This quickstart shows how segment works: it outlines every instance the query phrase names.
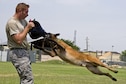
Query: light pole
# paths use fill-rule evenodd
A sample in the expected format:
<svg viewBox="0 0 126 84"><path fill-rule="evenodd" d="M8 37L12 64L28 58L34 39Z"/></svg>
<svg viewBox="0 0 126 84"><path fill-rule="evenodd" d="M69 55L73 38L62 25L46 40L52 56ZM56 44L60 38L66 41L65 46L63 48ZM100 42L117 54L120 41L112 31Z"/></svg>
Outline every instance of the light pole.
<svg viewBox="0 0 126 84"><path fill-rule="evenodd" d="M75 29L74 34L74 41L73 42L75 46L76 44L76 33L77 31Z"/></svg>
<svg viewBox="0 0 126 84"><path fill-rule="evenodd" d="M111 57L111 61L112 63L113 54L113 50L114 46L112 45Z"/></svg>
<svg viewBox="0 0 126 84"><path fill-rule="evenodd" d="M86 39L86 50L89 51L89 44L88 40L89 40L87 36Z"/></svg>
<svg viewBox="0 0 126 84"><path fill-rule="evenodd" d="M0 38L0 43L1 41L0 45L1 49L0 48L1 53L0 57L0 61L2 61L2 40Z"/></svg>

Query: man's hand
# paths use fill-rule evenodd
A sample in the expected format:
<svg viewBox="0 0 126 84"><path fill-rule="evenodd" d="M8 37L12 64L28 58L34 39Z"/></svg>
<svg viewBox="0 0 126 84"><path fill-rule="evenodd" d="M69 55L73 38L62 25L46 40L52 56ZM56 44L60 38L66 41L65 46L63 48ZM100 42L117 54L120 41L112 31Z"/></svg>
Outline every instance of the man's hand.
<svg viewBox="0 0 126 84"><path fill-rule="evenodd" d="M28 28L31 29L35 27L35 25L31 20L27 25Z"/></svg>

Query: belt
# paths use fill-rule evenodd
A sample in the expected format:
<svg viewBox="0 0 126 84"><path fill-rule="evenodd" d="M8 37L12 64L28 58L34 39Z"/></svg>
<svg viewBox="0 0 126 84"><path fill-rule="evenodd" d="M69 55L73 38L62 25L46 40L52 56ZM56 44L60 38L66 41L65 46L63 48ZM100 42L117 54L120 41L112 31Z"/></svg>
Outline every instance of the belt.
<svg viewBox="0 0 126 84"><path fill-rule="evenodd" d="M22 49L29 50L26 48L10 48L10 50Z"/></svg>

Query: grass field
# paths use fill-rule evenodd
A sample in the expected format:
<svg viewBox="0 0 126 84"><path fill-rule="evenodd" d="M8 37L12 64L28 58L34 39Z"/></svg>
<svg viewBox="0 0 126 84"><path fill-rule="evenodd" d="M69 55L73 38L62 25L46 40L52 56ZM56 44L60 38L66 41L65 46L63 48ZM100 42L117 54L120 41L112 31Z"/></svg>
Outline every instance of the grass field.
<svg viewBox="0 0 126 84"><path fill-rule="evenodd" d="M101 76L93 74L90 72L85 68L72 65L68 64L64 62L58 61L49 61L47 62L33 63L32 66L35 82L35 84L125 84L126 82L126 69L116 69L120 72L116 74L107 70L108 69L101 68L103 71L111 73L114 77L116 77L118 81L117 82L113 81L109 78L105 76ZM0 84L19 84L19 78L15 69L11 63L9 62L0 62Z"/></svg>

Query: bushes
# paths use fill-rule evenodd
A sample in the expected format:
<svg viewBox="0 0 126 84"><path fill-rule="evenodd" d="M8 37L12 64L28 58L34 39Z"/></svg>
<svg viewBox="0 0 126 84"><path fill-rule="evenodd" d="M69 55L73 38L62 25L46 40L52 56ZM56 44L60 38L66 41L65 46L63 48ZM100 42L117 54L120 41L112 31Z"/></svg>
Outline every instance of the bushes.
<svg viewBox="0 0 126 84"><path fill-rule="evenodd" d="M122 51L122 52L120 57L121 61L125 61L126 63L126 50Z"/></svg>

